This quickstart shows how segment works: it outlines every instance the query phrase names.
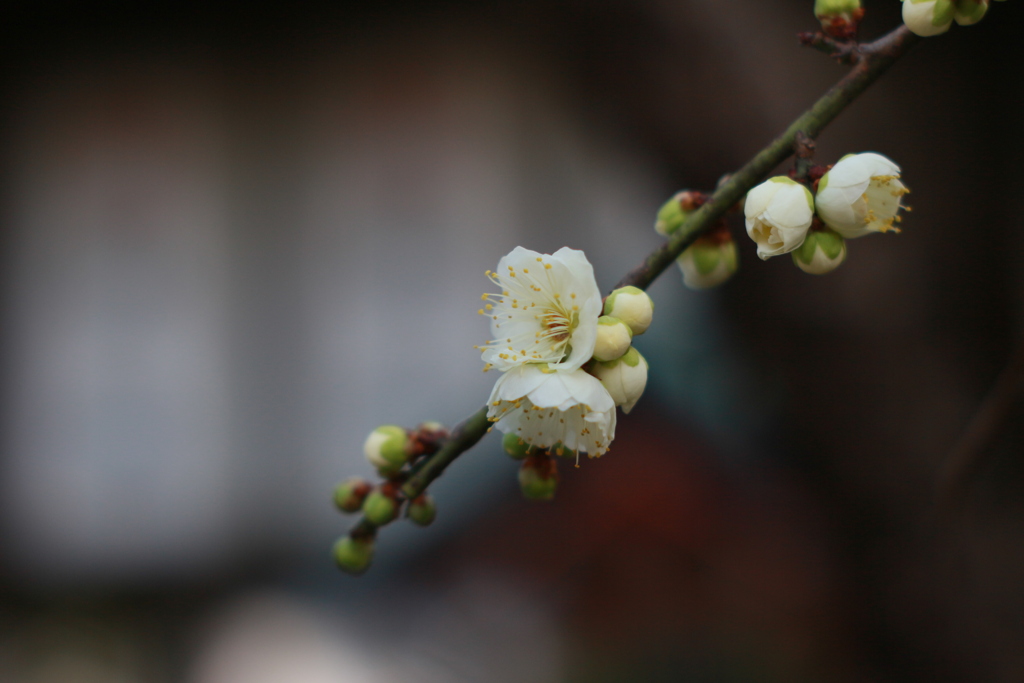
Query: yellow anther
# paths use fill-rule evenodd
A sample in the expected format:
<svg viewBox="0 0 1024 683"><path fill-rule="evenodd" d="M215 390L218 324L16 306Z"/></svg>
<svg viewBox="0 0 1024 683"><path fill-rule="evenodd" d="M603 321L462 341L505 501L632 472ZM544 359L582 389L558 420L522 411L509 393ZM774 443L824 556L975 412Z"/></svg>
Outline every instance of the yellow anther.
<svg viewBox="0 0 1024 683"><path fill-rule="evenodd" d="M484 315L484 311L483 309L479 309L477 314Z"/></svg>
<svg viewBox="0 0 1024 683"><path fill-rule="evenodd" d="M575 293L571 293L571 298L574 299L576 298L576 294Z"/></svg>
<svg viewBox="0 0 1024 683"><path fill-rule="evenodd" d="M484 308L489 311L494 309L492 308L494 308L492 304L488 303L489 304L486 304Z"/></svg>
<svg viewBox="0 0 1024 683"><path fill-rule="evenodd" d="M525 273L529 273L529 270L527 268L523 268L523 272Z"/></svg>
<svg viewBox="0 0 1024 683"><path fill-rule="evenodd" d="M545 269L550 269L552 268L551 264L544 264Z"/></svg>

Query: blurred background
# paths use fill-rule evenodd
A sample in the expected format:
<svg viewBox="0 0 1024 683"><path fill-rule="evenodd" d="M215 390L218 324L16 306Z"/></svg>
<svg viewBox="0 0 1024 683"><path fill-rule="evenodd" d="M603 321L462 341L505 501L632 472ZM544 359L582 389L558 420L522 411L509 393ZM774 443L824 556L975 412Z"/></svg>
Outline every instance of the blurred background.
<svg viewBox="0 0 1024 683"><path fill-rule="evenodd" d="M1024 406L1016 404L958 515L939 520L933 494L940 465L1015 348L1024 315L1022 90L1011 83L1023 64L1020 3L996 3L982 24L923 42L829 127L818 141L818 162L829 164L848 152L879 151L902 165L912 207L901 233L851 241L846 265L824 278L804 275L786 257L760 263L734 216L742 269L712 293L686 291L675 267L655 283L656 323L638 343L654 371L644 400L620 427L610 456L567 469L553 504L522 501L512 463L492 437L465 455L433 487L440 518L426 531L398 523L382 531L374 568L359 580L336 572L328 550L350 523L331 506L333 484L351 474L370 475L360 444L378 423L455 422L476 409L492 383L472 348L488 334L475 312L488 268L517 244L548 253L566 245L587 251L605 291L660 241L652 228L656 208L678 189L707 189L775 136L845 71L826 57L798 46L794 34L817 28L810 0L653 0L393 3L75 2L49 0L0 8L0 363L0 680L16 683L221 683L442 681L1022 681L1024 668ZM898 25L900 3L866 0L865 39Z"/></svg>

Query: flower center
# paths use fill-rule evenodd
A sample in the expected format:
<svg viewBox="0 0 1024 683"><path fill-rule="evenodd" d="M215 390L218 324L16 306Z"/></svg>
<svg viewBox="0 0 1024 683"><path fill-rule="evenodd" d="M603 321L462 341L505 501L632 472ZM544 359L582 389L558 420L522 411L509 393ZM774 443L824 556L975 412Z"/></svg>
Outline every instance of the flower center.
<svg viewBox="0 0 1024 683"><path fill-rule="evenodd" d="M477 312L492 318L492 330L502 335L477 348L484 352L487 363L556 363L565 359L571 351L571 337L579 322L579 307L576 293L570 292L564 299L549 274L550 266L539 259L540 265L533 273L528 267L517 271L510 266L507 274L487 272L489 278L503 289L501 294L484 294L481 298L488 303Z"/></svg>

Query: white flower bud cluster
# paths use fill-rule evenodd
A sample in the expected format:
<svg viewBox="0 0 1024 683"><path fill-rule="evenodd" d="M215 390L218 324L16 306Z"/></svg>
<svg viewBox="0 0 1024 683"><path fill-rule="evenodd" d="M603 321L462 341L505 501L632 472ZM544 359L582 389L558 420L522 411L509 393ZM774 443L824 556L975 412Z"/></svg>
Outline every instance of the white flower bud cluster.
<svg viewBox="0 0 1024 683"><path fill-rule="evenodd" d="M480 348L484 356L485 368L502 371L488 401L488 419L506 436L502 445L511 456L528 461L527 469L541 467L537 462L555 452L563 456L600 456L607 451L615 433L616 405L630 411L646 385L647 365L632 347L633 338L647 330L653 317L653 303L642 289L627 286L614 291L602 305L593 270L582 252L566 248L548 256L519 247L502 259L496 272L487 271L491 280L502 289L500 294L484 294L485 307L479 311L490 318L493 339ZM676 223L680 216L666 216L667 223ZM549 476L540 478L549 485Z"/></svg>
<svg viewBox="0 0 1024 683"><path fill-rule="evenodd" d="M878 232L897 232L902 198L909 191L900 180L900 168L885 156L870 152L845 156L819 179L815 196L806 187L785 176L772 178L751 190L747 195L744 209L748 234L757 245L757 253L763 259L792 252L795 264L807 273L824 274L839 266L846 258L846 240Z"/></svg>
<svg viewBox="0 0 1024 683"><path fill-rule="evenodd" d="M983 18L988 10L989 0L903 0L902 15L905 25L918 36L927 37L941 34L947 32L954 21L963 26L975 24Z"/></svg>

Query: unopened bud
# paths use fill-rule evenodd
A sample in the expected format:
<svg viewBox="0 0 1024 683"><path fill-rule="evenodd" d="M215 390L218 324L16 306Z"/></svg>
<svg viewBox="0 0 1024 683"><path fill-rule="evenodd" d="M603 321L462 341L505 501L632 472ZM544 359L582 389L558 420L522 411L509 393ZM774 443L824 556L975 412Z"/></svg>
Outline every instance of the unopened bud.
<svg viewBox="0 0 1024 683"><path fill-rule="evenodd" d="M372 485L367 481L359 477L353 477L337 485L334 494L334 501L337 508L342 511L351 513L360 510L366 497L372 489Z"/></svg>
<svg viewBox="0 0 1024 683"><path fill-rule="evenodd" d="M835 269L845 260L847 253L844 238L837 233L829 229L810 231L802 245L792 253L794 263L805 272L818 275L827 273Z"/></svg>
<svg viewBox="0 0 1024 683"><path fill-rule="evenodd" d="M519 471L519 483L524 497L534 500L552 500L558 485L558 473L556 461L548 457L538 456L525 459Z"/></svg>
<svg viewBox="0 0 1024 683"><path fill-rule="evenodd" d="M406 514L410 521L420 526L427 526L433 522L436 516L436 505L432 497L426 494L423 494L410 502Z"/></svg>
<svg viewBox="0 0 1024 683"><path fill-rule="evenodd" d="M661 235L668 236L675 232L695 209L702 203L703 197L701 193L693 191L683 191L676 194L659 209L654 229Z"/></svg>
<svg viewBox="0 0 1024 683"><path fill-rule="evenodd" d="M399 508L398 502L394 496L388 492L383 491L380 487L367 494L362 507L362 513L368 521L376 526L382 526L388 524L398 516Z"/></svg>
<svg viewBox="0 0 1024 683"><path fill-rule="evenodd" d="M394 425L385 425L376 428L367 438L364 444L364 453L369 462L374 465L382 476L391 476L397 473L408 460L410 452L410 441L408 433L404 428Z"/></svg>
<svg viewBox="0 0 1024 683"><path fill-rule="evenodd" d="M370 565L373 557L374 547L374 539L370 537L353 538L349 536L344 536L337 541L333 548L333 556L339 568L348 573L355 575L363 574Z"/></svg>
<svg viewBox="0 0 1024 683"><path fill-rule="evenodd" d="M502 445L506 453L512 458L516 460L522 460L531 452L535 449L517 434L513 432L509 432L504 435L502 441Z"/></svg>
<svg viewBox="0 0 1024 683"><path fill-rule="evenodd" d="M633 286L626 286L615 290L606 298L604 305L604 315L617 318L628 326L634 336L643 334L650 326L653 316L654 304L650 297L645 291Z"/></svg>
<svg viewBox="0 0 1024 683"><path fill-rule="evenodd" d="M856 35L858 25L864 14L860 0L816 0L814 9L815 15L821 22L823 31L833 37L843 40L853 39Z"/></svg>
<svg viewBox="0 0 1024 683"><path fill-rule="evenodd" d="M632 347L621 358L607 363L595 363L590 370L603 384L615 402L615 406L621 406L624 413L629 413L641 396L646 386L648 373L648 363L636 349Z"/></svg>
<svg viewBox="0 0 1024 683"><path fill-rule="evenodd" d="M984 17L988 9L988 0L955 0L955 7L954 18L957 23L963 26L971 25L976 23Z"/></svg>
<svg viewBox="0 0 1024 683"><path fill-rule="evenodd" d="M602 316L598 319L597 334L593 355L596 360L603 361L609 361L621 357L630 347L633 334L629 326L617 318L610 316Z"/></svg>
<svg viewBox="0 0 1024 683"><path fill-rule="evenodd" d="M902 11L902 17L905 24L912 32L919 36L925 37L937 35L946 32L953 22L955 11L953 0L903 0Z"/></svg>
<svg viewBox="0 0 1024 683"><path fill-rule="evenodd" d="M738 257L736 245L731 236L724 240L716 236L699 238L678 257L677 262L682 273L684 284L691 289L699 290L717 286L728 280L738 269Z"/></svg>

